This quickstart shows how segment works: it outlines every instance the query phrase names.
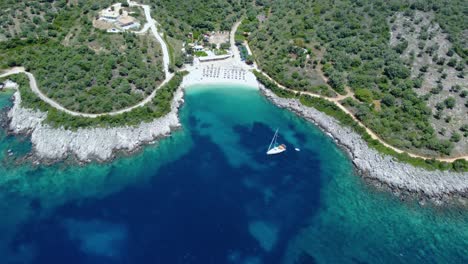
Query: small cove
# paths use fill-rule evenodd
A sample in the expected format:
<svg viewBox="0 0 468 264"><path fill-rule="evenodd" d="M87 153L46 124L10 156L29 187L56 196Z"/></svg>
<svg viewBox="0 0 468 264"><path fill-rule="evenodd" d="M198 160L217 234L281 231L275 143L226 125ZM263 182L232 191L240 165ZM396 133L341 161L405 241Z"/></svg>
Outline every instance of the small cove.
<svg viewBox="0 0 468 264"><path fill-rule="evenodd" d="M304 263L426 261L460 263L466 260L468 215L462 210L424 208L412 203L403 203L388 194L378 192L367 186L354 173L350 160L333 142L316 127L291 113L273 106L255 90L239 86L191 86L187 91L180 118L184 127L168 138L130 157L120 158L108 164L92 164L82 167L59 164L50 167L14 166L6 154L7 149L29 150L28 141L6 136L3 130L0 134L0 155L4 161L0 165L1 215L9 216L0 221L0 252L10 264L21 260L25 263L282 263ZM290 148L284 155L269 157L264 154L276 127L280 132L280 140ZM8 105L7 95L1 94L0 104ZM294 147L300 147L302 152L295 152Z"/></svg>

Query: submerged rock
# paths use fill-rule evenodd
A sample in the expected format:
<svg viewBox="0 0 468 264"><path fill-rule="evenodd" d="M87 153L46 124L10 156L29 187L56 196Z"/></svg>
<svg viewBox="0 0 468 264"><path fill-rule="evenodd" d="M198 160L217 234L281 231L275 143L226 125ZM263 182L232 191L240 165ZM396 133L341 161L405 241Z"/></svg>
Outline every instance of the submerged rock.
<svg viewBox="0 0 468 264"><path fill-rule="evenodd" d="M275 226L269 223L262 221L254 221L249 224L249 231L252 236L257 240L260 245L266 252L270 252L274 247L278 239L278 228Z"/></svg>
<svg viewBox="0 0 468 264"><path fill-rule="evenodd" d="M109 258L119 258L122 254L122 250L125 246L128 236L128 232L125 226L109 222L106 222L98 220L93 220L87 221L71 219L66 219L63 224L63 225L67 232L70 240L78 243L80 249L84 254Z"/></svg>

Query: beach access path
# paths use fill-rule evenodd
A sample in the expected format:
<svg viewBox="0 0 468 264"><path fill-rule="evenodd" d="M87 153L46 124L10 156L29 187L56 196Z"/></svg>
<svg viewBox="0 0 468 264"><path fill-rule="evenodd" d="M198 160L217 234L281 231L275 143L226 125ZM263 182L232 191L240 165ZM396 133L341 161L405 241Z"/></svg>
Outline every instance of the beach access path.
<svg viewBox="0 0 468 264"><path fill-rule="evenodd" d="M163 63L165 75L164 81L146 98L135 105L122 109L110 112L95 114L79 112L70 110L64 107L54 100L50 98L39 89L35 76L31 73L26 71L24 67L16 67L5 71L4 73L0 74L0 78L16 74L24 73L28 77L30 86L33 92L42 100L51 106L57 109L73 116L76 116L92 118L97 118L103 116L109 116L118 115L123 113L132 111L134 109L145 105L151 101L155 96L158 90L172 78L173 74L169 70L170 61L169 50L167 45L159 33L156 26L157 22L151 16L151 11L150 6L139 4L133 1L128 1L129 5L143 8L147 22L143 29L144 31L138 33L143 33L150 28L153 35L161 45L163 53Z"/></svg>

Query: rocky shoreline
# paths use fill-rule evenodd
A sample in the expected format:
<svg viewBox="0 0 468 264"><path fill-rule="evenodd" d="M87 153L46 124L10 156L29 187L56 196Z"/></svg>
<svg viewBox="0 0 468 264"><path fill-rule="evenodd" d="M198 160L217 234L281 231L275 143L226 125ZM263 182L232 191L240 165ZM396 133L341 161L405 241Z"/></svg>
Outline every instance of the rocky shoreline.
<svg viewBox="0 0 468 264"><path fill-rule="evenodd" d="M175 93L170 113L149 123L143 123L135 127L95 128L79 129L75 131L54 128L42 122L46 117L46 113L21 107L21 98L17 90L14 95L14 104L8 113L8 128L11 133L18 134L30 134L33 147L32 159L44 163L51 163L74 156L79 163L87 163L95 160L102 162L111 160L119 153L133 153L143 145L170 135L171 131L181 127L178 116L178 110L183 102L183 84ZM278 97L269 90L259 84L260 91L273 103L278 106L292 111L318 126L335 140L337 144L347 152L359 174L368 182L382 189L389 189L395 194L403 198L410 196L432 201L438 204L455 198L463 204L468 204L468 173L460 173L444 171L430 171L397 161L392 156L384 156L368 146L366 142L350 128L341 126L338 121L313 108L305 107L297 99L286 99Z"/></svg>
<svg viewBox="0 0 468 264"><path fill-rule="evenodd" d="M359 174L368 182L380 188L389 189L395 194L403 199L409 196L431 201L438 204L456 199L459 202L466 205L468 200L468 173L462 173L443 171L430 171L397 161L391 156L383 156L374 149L370 148L362 138L350 128L341 126L338 121L313 108L310 108L303 105L296 99L289 99L281 98L277 96L269 90L260 85L261 92L272 102L279 107L288 109L292 111L318 126L330 136L349 154L351 159Z"/></svg>
<svg viewBox="0 0 468 264"><path fill-rule="evenodd" d="M81 163L87 163L93 161L105 162L113 159L118 152L131 153L139 149L142 145L150 143L160 138L169 136L172 130L177 129L181 127L178 116L178 110L183 102L183 89L179 88L174 95L174 98L171 104L171 111L163 117L154 120L148 123L142 123L136 127L131 126L108 128L85 128L74 131L61 128L54 128L42 122L46 117L46 113L21 107L21 98L18 90L14 95L14 104L8 113L9 124L8 128L11 133L18 134L30 134L33 147L33 151L32 156L34 160L43 163L51 163L65 159L71 156Z"/></svg>

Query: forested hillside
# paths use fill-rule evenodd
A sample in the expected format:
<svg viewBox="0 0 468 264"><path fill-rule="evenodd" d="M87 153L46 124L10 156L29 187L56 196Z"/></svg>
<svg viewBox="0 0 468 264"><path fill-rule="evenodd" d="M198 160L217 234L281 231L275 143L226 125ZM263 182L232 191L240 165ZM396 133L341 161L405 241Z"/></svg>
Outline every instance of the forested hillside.
<svg viewBox="0 0 468 264"><path fill-rule="evenodd" d="M101 113L124 108L135 104L154 90L163 78L161 50L153 36L137 36L131 33L119 34L111 34L93 27L93 22L99 10L107 7L115 1L103 0L96 1L84 0L82 1L12 1L2 2L2 18L6 17L1 27L5 40L0 43L0 67L24 66L37 77L39 88L51 98L71 110L89 113Z"/></svg>
<svg viewBox="0 0 468 264"><path fill-rule="evenodd" d="M252 1L244 0L204 0L202 1L196 0L176 1L170 0L144 0L144 2L151 5L154 13L161 25L171 37L175 37L179 39L185 38L190 31L196 34L213 31L229 31L234 23L241 15L247 6L251 5Z"/></svg>
<svg viewBox="0 0 468 264"><path fill-rule="evenodd" d="M17 37L30 39L40 37L56 37L63 39L71 28L77 24L77 20L81 19L80 23L87 23L86 16L82 16L88 14L95 15L97 11L106 7L114 2L111 0L99 0L95 1L87 0L68 1L66 0L38 0L28 1L2 0L0 3L0 16L2 19L0 22L0 39L9 39Z"/></svg>
<svg viewBox="0 0 468 264"><path fill-rule="evenodd" d="M414 89L417 94L423 97L433 114L428 119L437 133L437 137L455 142L453 150L454 154L463 154L468 148L468 140L462 140L462 135L466 134L467 118L466 95L468 91L465 78L465 61L455 52L454 45L449 41L449 37L435 20L434 12L424 12L419 10L414 12L398 12L390 18L391 32L391 37L390 41L392 48L396 49L403 61L411 69L411 76L417 84Z"/></svg>
<svg viewBox="0 0 468 264"><path fill-rule="evenodd" d="M248 40L256 61L263 70L276 80L289 88L317 93L331 97L349 92L353 95L341 102L359 119L387 142L397 147L428 155L456 155L466 152L468 131L466 117L468 106L468 88L465 81L468 50L467 6L465 0L391 0L296 0L209 0L199 1L141 0L152 7L153 16L157 19L169 45L172 70L183 65L182 44L190 33L195 37L203 33L219 30L229 30L234 22L242 17L243 22L236 35L238 43ZM0 63L2 67L24 65L37 76L41 87L48 95L72 110L96 113L109 111L132 105L150 92L162 78L160 49L153 39L129 34L109 35L92 27L92 21L99 10L114 2L106 0L47 1L43 0L17 2L12 0L0 2L2 18L0 24Z"/></svg>
<svg viewBox="0 0 468 264"><path fill-rule="evenodd" d="M345 93L345 87L349 86L358 100L347 100L346 104L360 120L392 145L425 154L442 155L451 154L456 138L452 139L439 138L429 119L435 113L426 105L431 93L421 95L415 92L421 85L421 81L416 77L411 77L411 66L400 56L405 43L394 47L390 45L391 30L389 21L397 12L412 13L418 10L435 13L435 21L448 35L453 44L453 51L465 60L460 62L460 74L463 78L466 61L466 42L467 23L463 13L466 8L466 1L418 1L414 2L402 1L338 0L294 1L275 0L262 2L266 11L263 19L254 19L250 27L252 31L248 38L260 67L279 82L291 88L314 91L313 84L323 73L329 85L339 93Z"/></svg>

